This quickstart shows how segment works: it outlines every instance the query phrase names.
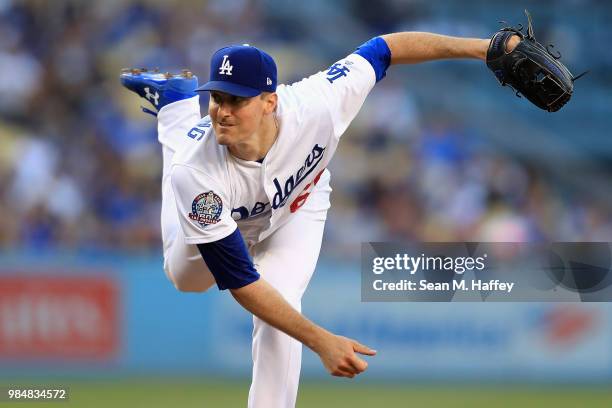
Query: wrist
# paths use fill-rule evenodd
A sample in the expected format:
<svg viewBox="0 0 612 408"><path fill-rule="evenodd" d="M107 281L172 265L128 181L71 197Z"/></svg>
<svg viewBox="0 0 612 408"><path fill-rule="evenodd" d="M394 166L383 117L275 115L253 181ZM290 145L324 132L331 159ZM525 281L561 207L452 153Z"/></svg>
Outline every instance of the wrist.
<svg viewBox="0 0 612 408"><path fill-rule="evenodd" d="M323 345L328 343L329 336L334 336L332 333L318 326L314 326L313 329L312 334L308 340L303 343L318 355L321 351L324 348Z"/></svg>
<svg viewBox="0 0 612 408"><path fill-rule="evenodd" d="M484 61L486 61L488 51L490 44L491 39L481 39L479 47L478 58Z"/></svg>

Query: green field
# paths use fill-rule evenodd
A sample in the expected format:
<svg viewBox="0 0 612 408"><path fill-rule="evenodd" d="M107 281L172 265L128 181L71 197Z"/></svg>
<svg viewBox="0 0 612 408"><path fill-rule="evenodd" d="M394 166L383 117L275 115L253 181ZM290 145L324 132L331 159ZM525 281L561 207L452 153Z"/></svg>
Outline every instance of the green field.
<svg viewBox="0 0 612 408"><path fill-rule="evenodd" d="M578 387L474 386L408 386L358 383L353 381L331 380L327 383L302 382L297 407L304 408L317 408L334 407L358 408L373 407L378 408L399 407L440 408L463 407L468 408L529 407L574 408L581 407L612 407L612 390L608 387ZM20 407L54 407L113 408L117 407L170 408L246 407L248 382L222 382L190 379L183 382L155 380L141 380L114 380L91 382L79 381L55 382L43 384L61 384L70 388L69 401L49 403L0 402L0 408L11 406Z"/></svg>

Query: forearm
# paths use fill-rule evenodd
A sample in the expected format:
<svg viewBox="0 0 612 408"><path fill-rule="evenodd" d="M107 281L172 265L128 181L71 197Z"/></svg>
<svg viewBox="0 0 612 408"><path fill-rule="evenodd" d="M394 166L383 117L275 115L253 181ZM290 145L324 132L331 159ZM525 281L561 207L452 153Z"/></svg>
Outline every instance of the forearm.
<svg viewBox="0 0 612 408"><path fill-rule="evenodd" d="M332 334L326 330L315 324L307 319L290 305L280 294L280 293L262 278L255 282L238 289L232 289L231 292L240 305L267 323L299 341L316 352L321 338Z"/></svg>
<svg viewBox="0 0 612 408"><path fill-rule="evenodd" d="M453 37L430 33L422 32L400 32L381 36L387 44L391 52L391 64L411 64L442 59L463 58L468 58L485 60L490 39L463 38Z"/></svg>

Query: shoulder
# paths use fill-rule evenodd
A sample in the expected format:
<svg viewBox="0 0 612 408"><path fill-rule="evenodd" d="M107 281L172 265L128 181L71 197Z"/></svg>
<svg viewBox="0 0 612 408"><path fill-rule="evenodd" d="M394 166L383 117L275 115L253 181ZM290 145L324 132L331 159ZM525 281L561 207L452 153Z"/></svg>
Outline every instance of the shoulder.
<svg viewBox="0 0 612 408"><path fill-rule="evenodd" d="M197 193L208 191L214 191L225 198L229 196L229 191L226 191L230 183L228 179L226 157L222 150L223 146L217 146L218 148L205 149L207 143L204 143L202 149L190 149L190 151L184 151L177 155L171 164L170 173L170 180L175 192L176 198L186 196L190 197Z"/></svg>
<svg viewBox="0 0 612 408"><path fill-rule="evenodd" d="M199 203L212 203L218 206L219 209L223 208L223 203L227 203L231 196L231 192L227 182L223 182L224 178L223 175L210 174L209 172L202 169L180 164L176 164L171 168L170 177L170 181L176 202L181 203L182 207L190 208Z"/></svg>
<svg viewBox="0 0 612 408"><path fill-rule="evenodd" d="M172 161L171 167L182 167L192 169L192 171L200 172L211 175L217 175L222 173L227 167L227 155L226 148L217 143L213 128L210 125L210 119L206 117L192 128L188 132L187 137L193 139L193 143L188 144L174 154Z"/></svg>

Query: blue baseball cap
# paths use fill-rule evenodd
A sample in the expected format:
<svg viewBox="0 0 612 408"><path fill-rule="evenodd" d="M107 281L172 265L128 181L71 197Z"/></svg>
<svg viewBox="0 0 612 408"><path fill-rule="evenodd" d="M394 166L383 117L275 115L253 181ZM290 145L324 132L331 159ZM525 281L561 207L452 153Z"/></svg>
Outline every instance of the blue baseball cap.
<svg viewBox="0 0 612 408"><path fill-rule="evenodd" d="M255 47L246 44L224 47L214 53L211 59L210 77L208 82L196 89L196 91L218 91L241 97L253 97L265 92L275 92L277 84L277 69L273 58L265 52Z"/></svg>

